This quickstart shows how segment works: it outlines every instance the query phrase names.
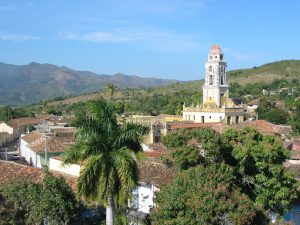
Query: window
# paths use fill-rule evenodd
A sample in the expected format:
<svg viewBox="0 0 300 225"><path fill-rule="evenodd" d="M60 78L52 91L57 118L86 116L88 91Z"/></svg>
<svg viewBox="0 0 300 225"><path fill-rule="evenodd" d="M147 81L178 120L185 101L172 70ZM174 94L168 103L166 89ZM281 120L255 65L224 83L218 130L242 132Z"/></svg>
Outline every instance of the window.
<svg viewBox="0 0 300 225"><path fill-rule="evenodd" d="M211 74L209 77L209 85L212 85L213 83L213 76Z"/></svg>
<svg viewBox="0 0 300 225"><path fill-rule="evenodd" d="M209 66L209 72L212 72L212 66Z"/></svg>
<svg viewBox="0 0 300 225"><path fill-rule="evenodd" d="M223 55L220 55L220 59L223 60Z"/></svg>
<svg viewBox="0 0 300 225"><path fill-rule="evenodd" d="M193 117L193 120L195 120L195 114Z"/></svg>
<svg viewBox="0 0 300 225"><path fill-rule="evenodd" d="M224 83L224 75L221 75L221 85L224 85L225 81Z"/></svg>
<svg viewBox="0 0 300 225"><path fill-rule="evenodd" d="M209 116L209 119L211 119L211 116Z"/></svg>
<svg viewBox="0 0 300 225"><path fill-rule="evenodd" d="M215 56L216 59L219 57Z"/></svg>

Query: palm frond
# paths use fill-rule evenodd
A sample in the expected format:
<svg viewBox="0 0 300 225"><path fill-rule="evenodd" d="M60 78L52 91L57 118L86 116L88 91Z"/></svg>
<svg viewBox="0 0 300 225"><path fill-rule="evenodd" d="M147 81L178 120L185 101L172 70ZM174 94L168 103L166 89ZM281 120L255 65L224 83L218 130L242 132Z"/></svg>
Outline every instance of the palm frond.
<svg viewBox="0 0 300 225"><path fill-rule="evenodd" d="M119 202L120 203L124 204L124 202L131 193L132 188L137 184L138 180L138 168L136 160L135 153L125 148L121 148L123 149L115 150L111 153L112 155L111 159L112 159L114 167L116 170L116 175L118 178L118 186L116 186L114 191L115 193L116 198Z"/></svg>
<svg viewBox="0 0 300 225"><path fill-rule="evenodd" d="M63 157L63 165L69 165L69 164L78 162L83 160L82 153L82 149L86 147L85 146L84 143L78 142L72 146L62 155Z"/></svg>
<svg viewBox="0 0 300 225"><path fill-rule="evenodd" d="M114 107L108 102L102 99L100 99L95 102L90 102L88 105L89 110L93 119L97 121L98 124L101 124L103 130L107 132L105 133L112 134L117 127L117 122L116 113Z"/></svg>
<svg viewBox="0 0 300 225"><path fill-rule="evenodd" d="M105 173L105 154L101 154L94 156L90 157L90 158L81 171L79 176L77 185L78 191L79 194L88 198L89 199L94 198L98 198L99 184L99 182L100 178L105 176L105 175L101 173Z"/></svg>
<svg viewBox="0 0 300 225"><path fill-rule="evenodd" d="M148 129L147 127L136 124L130 123L125 123L120 127L120 131L116 139L114 144L115 148L118 148L125 147L134 151L137 152L142 150L141 147L140 143L143 135L147 134L149 130Z"/></svg>

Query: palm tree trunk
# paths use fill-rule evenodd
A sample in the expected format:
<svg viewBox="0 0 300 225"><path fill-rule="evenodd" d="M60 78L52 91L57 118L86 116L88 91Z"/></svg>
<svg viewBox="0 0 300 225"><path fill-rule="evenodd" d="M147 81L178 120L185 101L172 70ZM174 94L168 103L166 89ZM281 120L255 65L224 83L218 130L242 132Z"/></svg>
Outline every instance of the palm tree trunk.
<svg viewBox="0 0 300 225"><path fill-rule="evenodd" d="M114 206L113 197L111 194L108 199L108 203L106 209L106 225L113 225L114 223Z"/></svg>

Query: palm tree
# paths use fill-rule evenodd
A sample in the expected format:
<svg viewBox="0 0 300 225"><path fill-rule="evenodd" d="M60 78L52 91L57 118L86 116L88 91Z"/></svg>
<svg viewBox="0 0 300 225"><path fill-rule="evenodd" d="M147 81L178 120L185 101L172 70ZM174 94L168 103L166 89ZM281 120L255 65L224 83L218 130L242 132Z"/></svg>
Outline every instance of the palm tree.
<svg viewBox="0 0 300 225"><path fill-rule="evenodd" d="M136 155L141 149L140 143L142 135L146 134L148 129L140 125L129 123L118 124L113 106L107 101L102 99L88 103L88 115L82 115L77 117L74 122L78 129L76 135L77 143L68 150L64 155L64 163L67 164L78 162L83 162L83 167L78 178L77 187L79 195L96 202L101 203L106 207L106 225L113 225L114 213L114 209L116 205L126 204L126 200L132 189L137 183L138 179L138 173Z"/></svg>
<svg viewBox="0 0 300 225"><path fill-rule="evenodd" d="M107 95L108 95L110 99L112 99L116 89L118 88L113 84L111 83L107 83L106 86Z"/></svg>

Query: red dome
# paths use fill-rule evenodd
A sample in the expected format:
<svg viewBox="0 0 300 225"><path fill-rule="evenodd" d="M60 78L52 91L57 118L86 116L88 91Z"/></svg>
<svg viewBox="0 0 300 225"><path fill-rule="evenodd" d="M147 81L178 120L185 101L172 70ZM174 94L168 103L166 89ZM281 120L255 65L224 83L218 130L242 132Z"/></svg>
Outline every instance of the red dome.
<svg viewBox="0 0 300 225"><path fill-rule="evenodd" d="M210 50L210 53L213 54L222 54L222 51L219 45L216 44L212 46Z"/></svg>

